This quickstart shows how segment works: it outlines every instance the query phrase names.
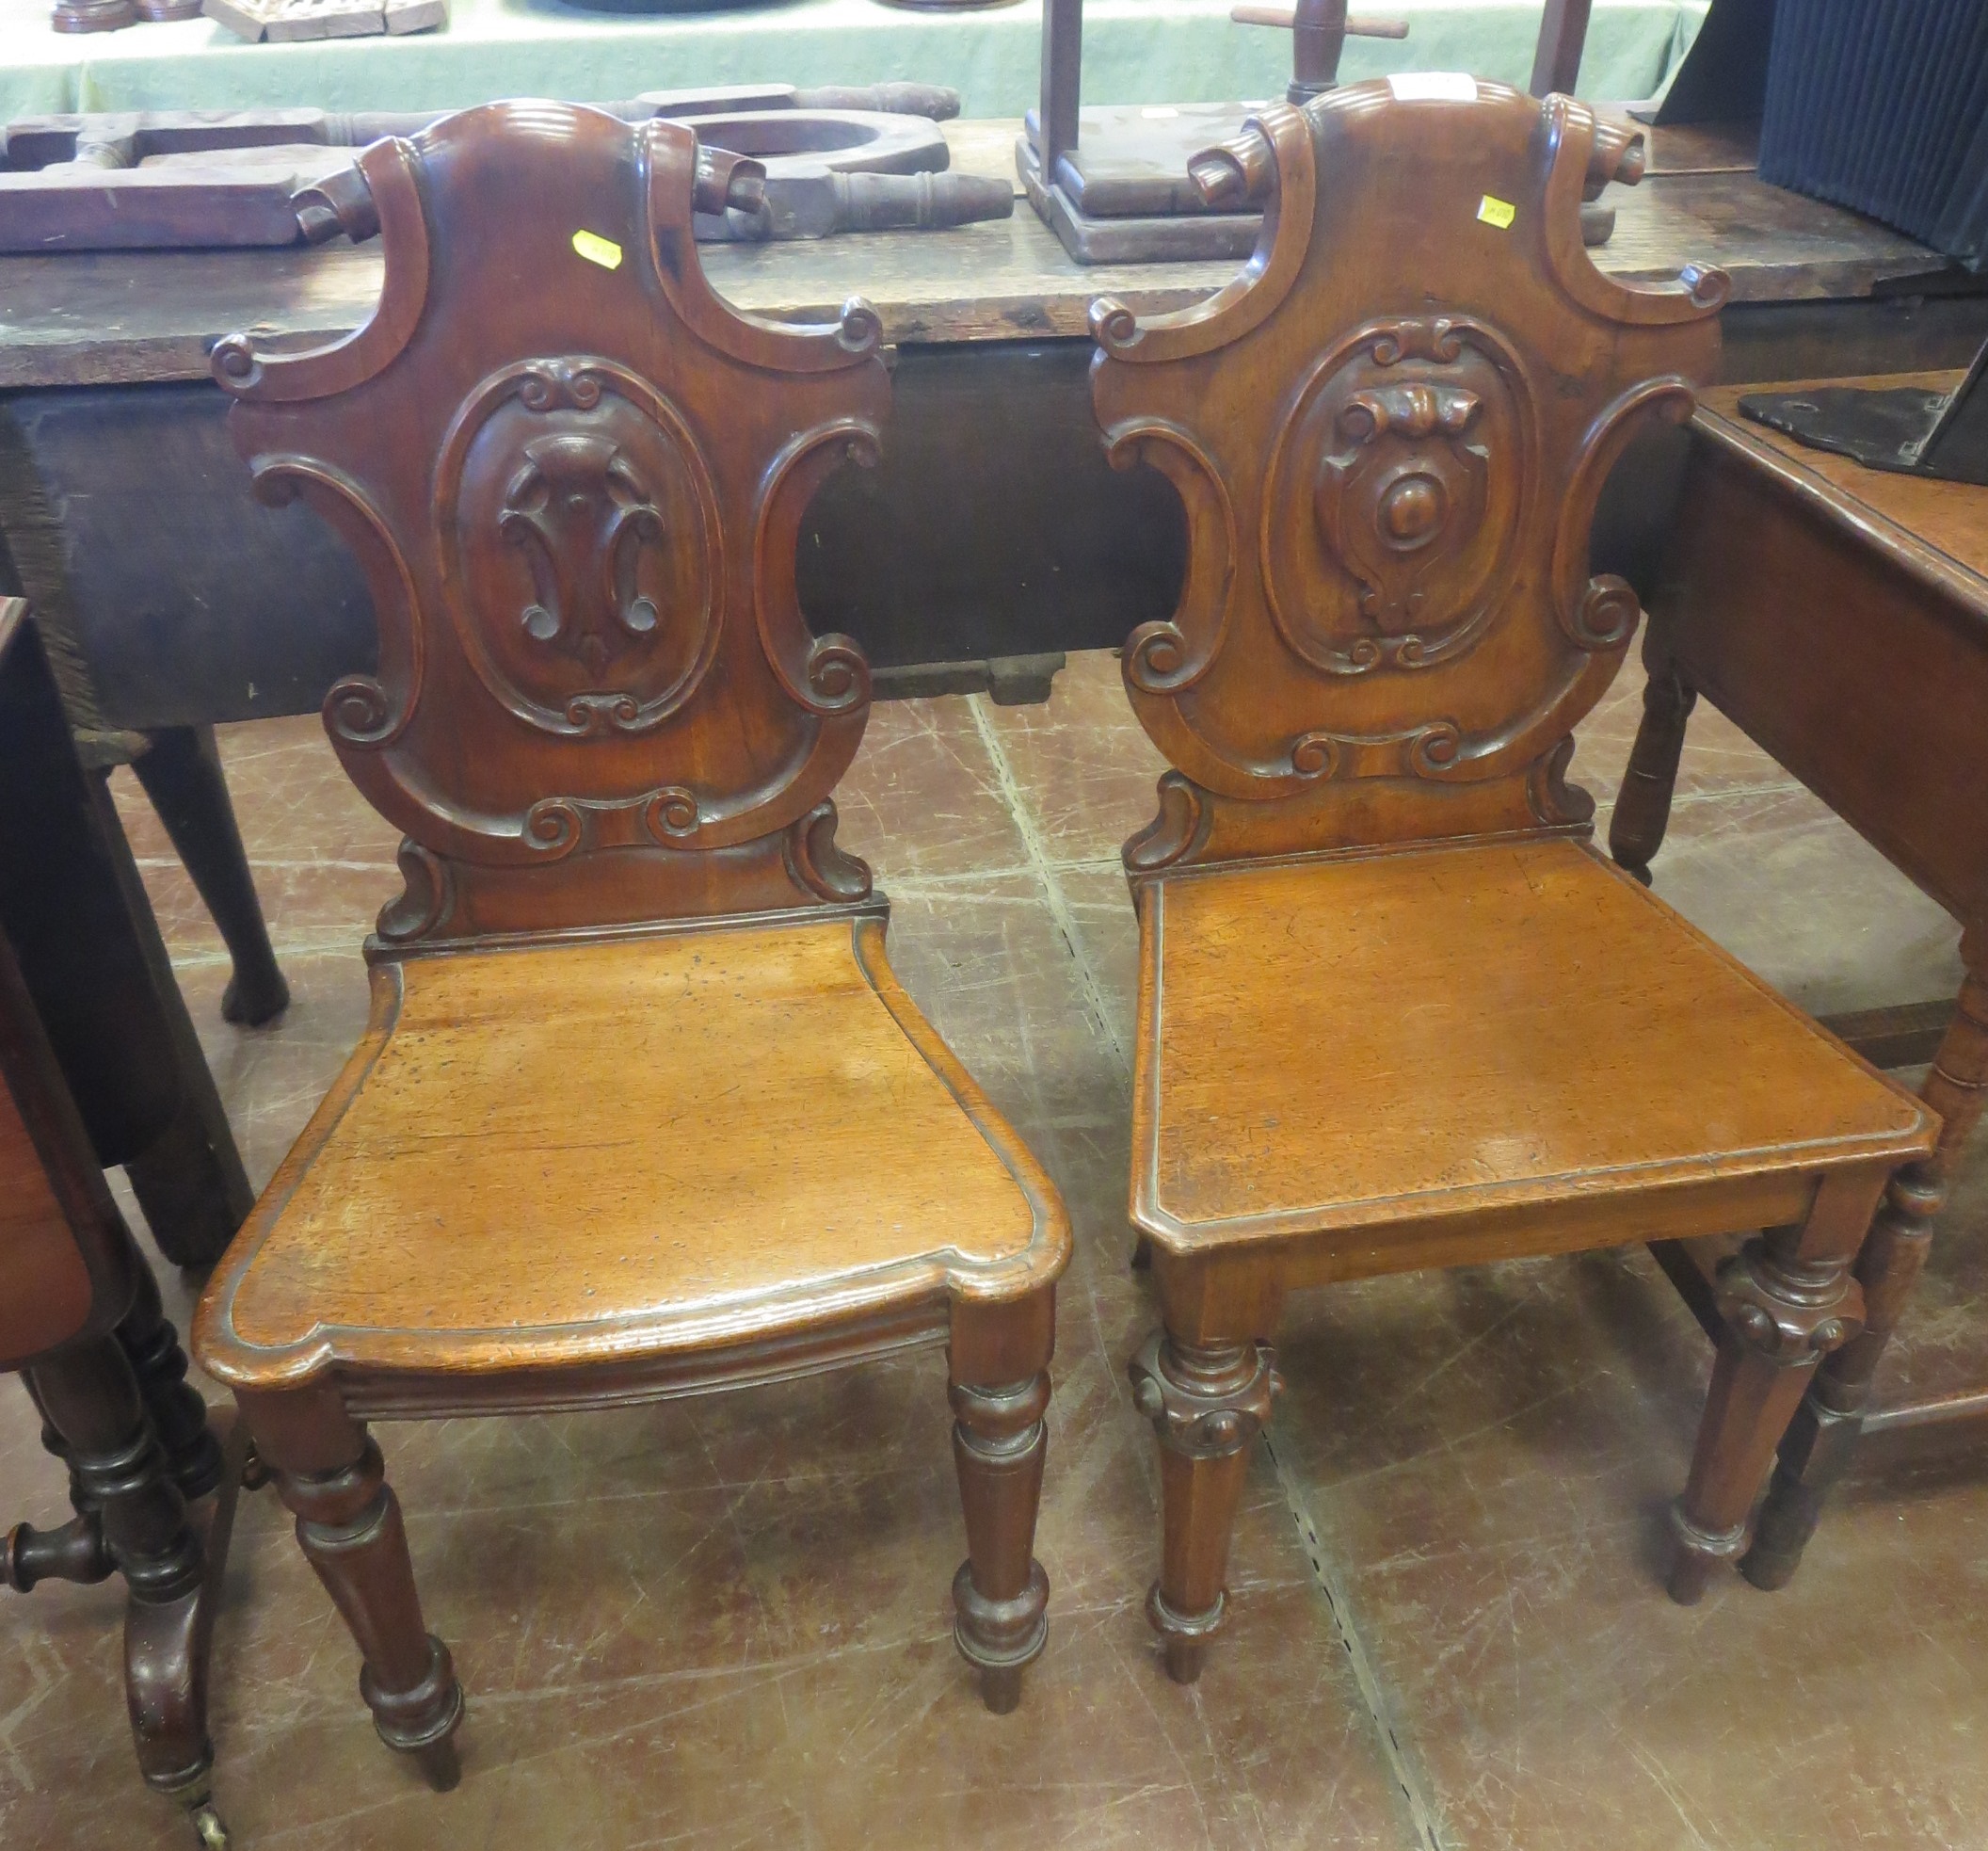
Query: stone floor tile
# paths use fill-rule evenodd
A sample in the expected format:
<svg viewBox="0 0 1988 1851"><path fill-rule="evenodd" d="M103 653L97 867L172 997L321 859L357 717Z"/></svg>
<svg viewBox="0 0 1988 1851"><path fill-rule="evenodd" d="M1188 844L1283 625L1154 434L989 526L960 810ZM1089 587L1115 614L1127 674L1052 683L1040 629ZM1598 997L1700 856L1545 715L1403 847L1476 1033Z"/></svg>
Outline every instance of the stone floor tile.
<svg viewBox="0 0 1988 1851"><path fill-rule="evenodd" d="M1018 871L1027 860L1023 838L1001 790L995 767L971 705L963 699L891 700L875 704L858 757L837 792L840 845L870 861L887 891L906 882L986 871Z"/></svg>
<svg viewBox="0 0 1988 1851"><path fill-rule="evenodd" d="M1107 651L1071 652L1047 703L999 708L987 702L984 710L1011 766L1014 779L1046 858L1050 861L1115 860L1124 841L1150 822L1157 811L1154 784L1166 766L1128 704L1116 657Z"/></svg>

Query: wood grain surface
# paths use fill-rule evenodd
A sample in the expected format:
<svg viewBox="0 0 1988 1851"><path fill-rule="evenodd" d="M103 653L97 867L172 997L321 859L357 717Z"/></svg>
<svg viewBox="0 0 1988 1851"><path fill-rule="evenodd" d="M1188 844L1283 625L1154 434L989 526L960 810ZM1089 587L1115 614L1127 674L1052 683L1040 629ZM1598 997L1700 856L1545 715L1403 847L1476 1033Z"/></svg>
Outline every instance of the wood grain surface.
<svg viewBox="0 0 1988 1851"><path fill-rule="evenodd" d="M1907 1091L1876 1074L1739 964L1581 844L1563 840L1432 850L1208 874L1159 883L1148 899L1151 960L1137 1099L1153 1169L1135 1178L1134 1217L1175 1245L1359 1227L1374 1243L1362 1270L1387 1270L1390 1225L1577 1197L1614 1197L1759 1169L1901 1156L1924 1142L1927 1116ZM1642 1231L1634 1209L1621 1218L1622 1239Z"/></svg>
<svg viewBox="0 0 1988 1851"><path fill-rule="evenodd" d="M232 1254L232 1335L259 1353L251 1364L208 1328L206 1361L226 1378L267 1379L279 1352L310 1343L342 1365L517 1367L769 1335L806 1315L944 1296L949 1280L1007 1271L1018 1280L1053 1256L1055 1238L1035 1171L1012 1147L1005 1162L903 1028L880 987L881 924L842 919L536 950L418 958L375 968L376 1014L367 1037Z"/></svg>

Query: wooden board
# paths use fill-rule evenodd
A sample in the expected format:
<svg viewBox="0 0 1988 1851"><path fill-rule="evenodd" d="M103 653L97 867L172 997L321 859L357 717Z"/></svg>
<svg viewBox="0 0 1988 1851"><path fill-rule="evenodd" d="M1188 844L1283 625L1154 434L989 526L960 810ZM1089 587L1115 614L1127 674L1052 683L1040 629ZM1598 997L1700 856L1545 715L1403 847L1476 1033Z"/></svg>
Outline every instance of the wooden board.
<svg viewBox="0 0 1988 1851"><path fill-rule="evenodd" d="M317 250L100 253L0 259L0 389L206 378L208 350L222 334L252 327L311 342L344 334L367 314L380 286L377 247L339 244ZM945 233L889 233L772 246L710 249L704 262L714 286L745 309L788 318L831 318L850 293L864 294L883 315L886 340L906 345L1084 336L1089 301L1108 292L1144 314L1184 306L1211 293L1234 272L1230 263L1078 266L1031 213ZM1723 170L1655 175L1637 189L1609 188L1619 217L1602 266L1629 279L1670 275L1690 261L1716 264L1733 275L1733 301L1743 304L1866 297L1911 278L1947 286L1960 274L1923 246L1837 208L1763 185L1751 173ZM1017 121L945 124L958 169L1012 176Z"/></svg>

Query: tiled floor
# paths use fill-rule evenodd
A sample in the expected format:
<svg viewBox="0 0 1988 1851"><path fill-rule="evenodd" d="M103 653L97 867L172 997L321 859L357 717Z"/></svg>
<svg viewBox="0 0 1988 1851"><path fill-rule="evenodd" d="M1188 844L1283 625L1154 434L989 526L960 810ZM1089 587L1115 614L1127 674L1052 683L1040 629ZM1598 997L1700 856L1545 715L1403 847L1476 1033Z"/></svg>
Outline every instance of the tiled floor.
<svg viewBox="0 0 1988 1851"><path fill-rule="evenodd" d="M961 1550L937 1356L723 1397L595 1415L383 1428L432 1623L451 1640L471 1695L462 1787L437 1798L377 1745L355 1688L356 1658L267 1492L245 1499L215 1655L217 1793L241 1847L1030 1846L1357 1846L1387 1851L1988 1845L1988 1489L1965 1448L1917 1461L1868 1456L1788 1591L1771 1599L1726 1576L1697 1610L1670 1606L1655 1581L1663 1505L1681 1482L1709 1357L1648 1260L1628 1252L1392 1280L1298 1298L1280 1347L1288 1392L1256 1462L1233 1558L1234 1622L1193 1691L1163 1681L1140 1610L1157 1550L1155 1466L1121 1372L1152 1315L1122 1220L1135 936L1115 851L1148 814L1157 759L1126 711L1110 658L1077 657L1045 708L937 700L880 708L843 796L844 841L873 858L894 902L893 958L907 986L1049 1166L1074 1211L1078 1252L1062 1296L1050 1462L1038 1546L1053 1586L1051 1643L1015 1716L986 1717L950 1647L945 1589ZM313 720L235 729L222 743L259 882L297 1001L280 1027L250 1034L219 1023L222 950L141 801L125 790L128 823L254 1178L265 1180L361 1028L366 996L357 942L395 881L393 835L345 784ZM1958 986L1954 926L1716 716L1700 711L1658 888L1798 1000L1822 1012L1932 997ZM115 1587L0 1602L0 1845L190 1845L181 1823L138 1785L122 1720ZM1921 1387L1988 1376L1979 1301L1988 1253L1961 1231L1988 1213L1988 1163L1959 1190L1932 1279L1892 1373ZM0 1431L7 1515L59 1516L61 1483L22 1398ZM1633 732L1641 679L1632 670L1585 729L1576 770L1606 805Z"/></svg>

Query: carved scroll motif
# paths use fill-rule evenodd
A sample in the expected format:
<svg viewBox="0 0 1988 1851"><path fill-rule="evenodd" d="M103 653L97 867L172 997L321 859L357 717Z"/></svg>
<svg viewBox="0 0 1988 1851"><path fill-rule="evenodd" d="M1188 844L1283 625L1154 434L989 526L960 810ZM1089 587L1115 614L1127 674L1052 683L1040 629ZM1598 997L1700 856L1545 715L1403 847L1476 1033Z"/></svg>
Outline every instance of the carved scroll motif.
<svg viewBox="0 0 1988 1851"><path fill-rule="evenodd" d="M1685 423L1695 410L1695 396L1687 380L1669 374L1639 384L1606 407L1584 434L1570 472L1556 527L1552 557L1552 582L1556 616L1566 637L1582 651L1608 652L1625 647L1643 615L1634 590L1626 580L1611 574L1588 576L1588 539L1600 493L1611 469L1639 431L1651 422Z"/></svg>
<svg viewBox="0 0 1988 1851"><path fill-rule="evenodd" d="M683 419L646 380L609 361L568 358L525 362L485 381L462 407L444 444L437 476L435 516L445 559L449 611L467 657L482 684L511 713L541 732L585 737L646 732L688 701L714 655L722 626L722 540L712 476ZM479 544L494 533L505 545Z"/></svg>
<svg viewBox="0 0 1988 1851"><path fill-rule="evenodd" d="M315 510L346 540L360 563L373 599L379 639L378 677L357 675L341 678L328 692L322 711L327 731L337 747L370 752L389 747L403 734L420 700L425 663L425 624L409 567L383 516L361 488L341 471L307 457L281 456L256 459L253 477L256 495L265 506L281 507L297 500Z"/></svg>
<svg viewBox="0 0 1988 1851"><path fill-rule="evenodd" d="M527 443L523 462L506 491L498 524L503 537L526 554L534 577L537 597L521 611L521 621L531 639L576 658L595 677L604 677L632 643L646 639L659 623L656 604L637 588L641 548L667 542L664 521L647 485L617 444L603 437L571 432Z"/></svg>
<svg viewBox="0 0 1988 1851"><path fill-rule="evenodd" d="M1146 421L1118 427L1107 433L1107 459L1115 470L1146 462L1166 476L1179 496L1194 539L1178 605L1171 618L1141 624L1127 641L1122 672L1134 692L1173 697L1194 686L1206 674L1222 651L1231 619L1238 552L1238 529L1232 500L1218 467L1193 435L1164 421Z"/></svg>

